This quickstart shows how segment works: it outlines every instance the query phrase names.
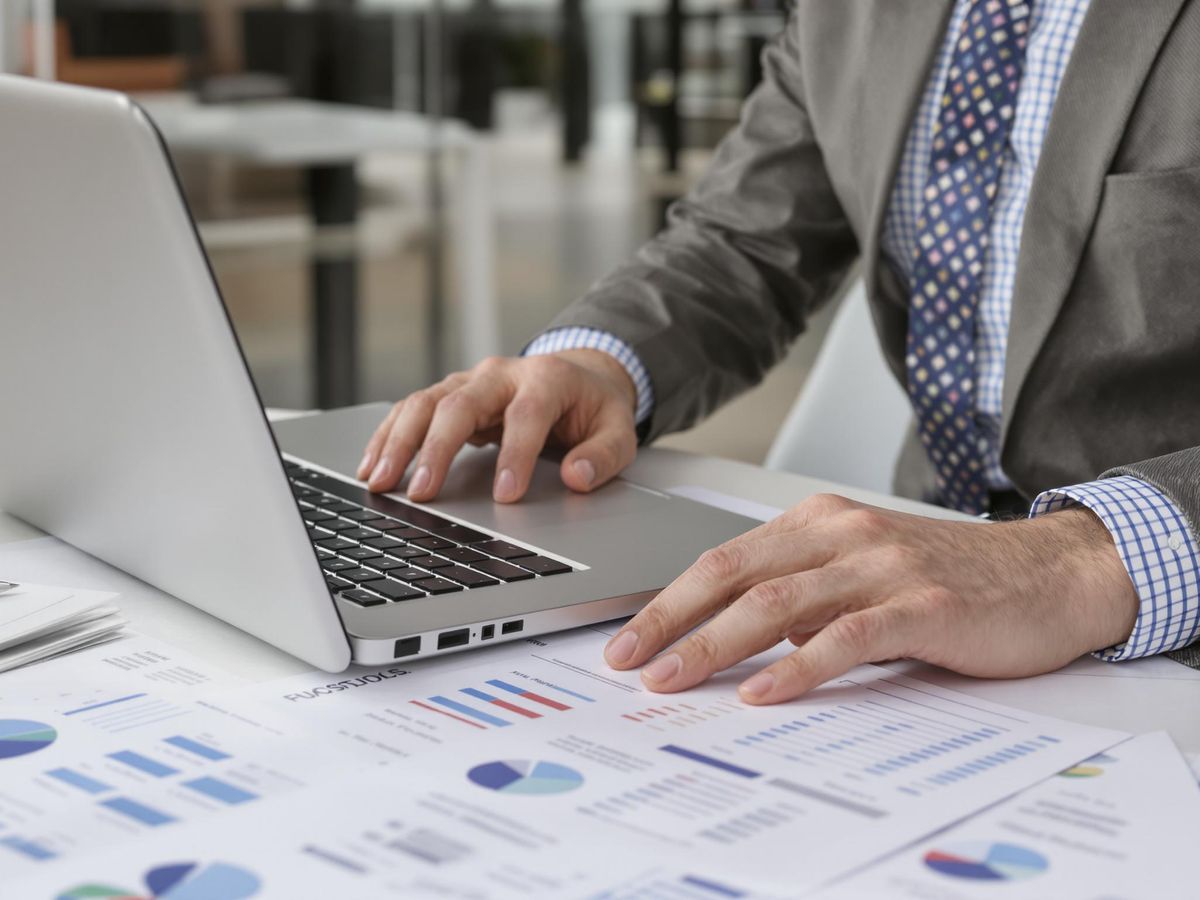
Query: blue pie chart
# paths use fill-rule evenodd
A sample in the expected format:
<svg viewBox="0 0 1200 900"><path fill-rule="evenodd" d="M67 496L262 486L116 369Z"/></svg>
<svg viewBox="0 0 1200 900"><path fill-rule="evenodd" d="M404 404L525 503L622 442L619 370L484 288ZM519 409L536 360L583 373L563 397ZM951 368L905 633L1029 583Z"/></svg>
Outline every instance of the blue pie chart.
<svg viewBox="0 0 1200 900"><path fill-rule="evenodd" d="M83 884L59 894L57 900L246 900L257 895L262 885L258 877L246 869L218 862L204 864L185 862L162 865L150 870L144 876L146 891L131 891L101 883Z"/></svg>
<svg viewBox="0 0 1200 900"><path fill-rule="evenodd" d="M927 867L943 875L964 880L1003 882L1024 880L1043 874L1049 867L1049 861L1039 853L1018 845L981 841L940 846L925 854L923 861Z"/></svg>
<svg viewBox="0 0 1200 900"><path fill-rule="evenodd" d="M468 772L469 780L480 787L505 794L542 795L565 793L579 788L584 782L583 776L573 769L557 763L531 760L508 760L484 763L473 768Z"/></svg>
<svg viewBox="0 0 1200 900"><path fill-rule="evenodd" d="M37 721L17 719L0 719L0 759L18 757L44 749L53 743L57 737L57 732L53 727Z"/></svg>

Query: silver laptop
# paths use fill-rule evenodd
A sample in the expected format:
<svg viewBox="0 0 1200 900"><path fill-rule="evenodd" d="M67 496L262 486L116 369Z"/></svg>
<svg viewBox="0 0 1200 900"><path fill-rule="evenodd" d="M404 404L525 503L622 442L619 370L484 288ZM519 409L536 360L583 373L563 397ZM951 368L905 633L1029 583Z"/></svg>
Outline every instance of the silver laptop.
<svg viewBox="0 0 1200 900"><path fill-rule="evenodd" d="M388 407L380 403L310 416L269 426L162 142L147 116L125 96L0 76L0 427L0 508L324 670L339 671L350 663L381 664L476 647L629 615L692 562L700 552L752 527L752 521L621 480L585 497L561 487L556 464L539 462L528 498L515 506L490 502L494 450L464 452L436 504L416 506L397 496L371 495L352 477L363 447Z"/></svg>

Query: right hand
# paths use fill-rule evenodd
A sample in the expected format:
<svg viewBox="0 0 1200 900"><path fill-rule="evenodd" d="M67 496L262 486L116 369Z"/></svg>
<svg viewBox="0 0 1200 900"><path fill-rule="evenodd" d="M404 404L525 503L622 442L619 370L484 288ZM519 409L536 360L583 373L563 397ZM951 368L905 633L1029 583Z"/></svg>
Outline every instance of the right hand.
<svg viewBox="0 0 1200 900"><path fill-rule="evenodd" d="M416 467L408 486L408 497L421 502L433 499L442 487L450 464L465 442L480 446L496 442L501 443L492 495L497 502L516 502L526 493L538 455L549 441L569 450L561 465L561 479L572 491L587 492L609 481L634 460L637 444L635 425L636 388L624 367L610 355L599 350L580 349L524 358L488 358L469 371L452 374L436 385L413 394L396 404L369 442L356 476L377 493L394 490L415 458Z"/></svg>

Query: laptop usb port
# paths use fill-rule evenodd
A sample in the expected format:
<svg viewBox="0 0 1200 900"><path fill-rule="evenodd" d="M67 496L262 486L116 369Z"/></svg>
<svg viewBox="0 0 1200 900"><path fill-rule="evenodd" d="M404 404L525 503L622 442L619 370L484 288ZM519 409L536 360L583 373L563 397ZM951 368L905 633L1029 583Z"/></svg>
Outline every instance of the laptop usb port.
<svg viewBox="0 0 1200 900"><path fill-rule="evenodd" d="M524 624L523 620L514 620L503 624L501 628L501 634L506 635L520 632L523 630Z"/></svg>
<svg viewBox="0 0 1200 900"><path fill-rule="evenodd" d="M469 643L470 636L470 632L469 628L462 628L451 631L443 632L438 636L438 649L441 650L463 646Z"/></svg>
<svg viewBox="0 0 1200 900"><path fill-rule="evenodd" d="M482 627L481 632L481 640L489 640L493 638L495 633L495 627L493 624L489 624Z"/></svg>

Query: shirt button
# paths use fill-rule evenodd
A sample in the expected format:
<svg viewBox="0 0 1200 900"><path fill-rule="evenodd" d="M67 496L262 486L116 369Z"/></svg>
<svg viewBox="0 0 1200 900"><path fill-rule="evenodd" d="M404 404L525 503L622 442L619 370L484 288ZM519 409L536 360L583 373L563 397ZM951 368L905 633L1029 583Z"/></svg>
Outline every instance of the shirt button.
<svg viewBox="0 0 1200 900"><path fill-rule="evenodd" d="M1184 549L1185 543L1183 536L1178 533L1172 533L1168 539L1167 544L1172 551L1179 552Z"/></svg>

